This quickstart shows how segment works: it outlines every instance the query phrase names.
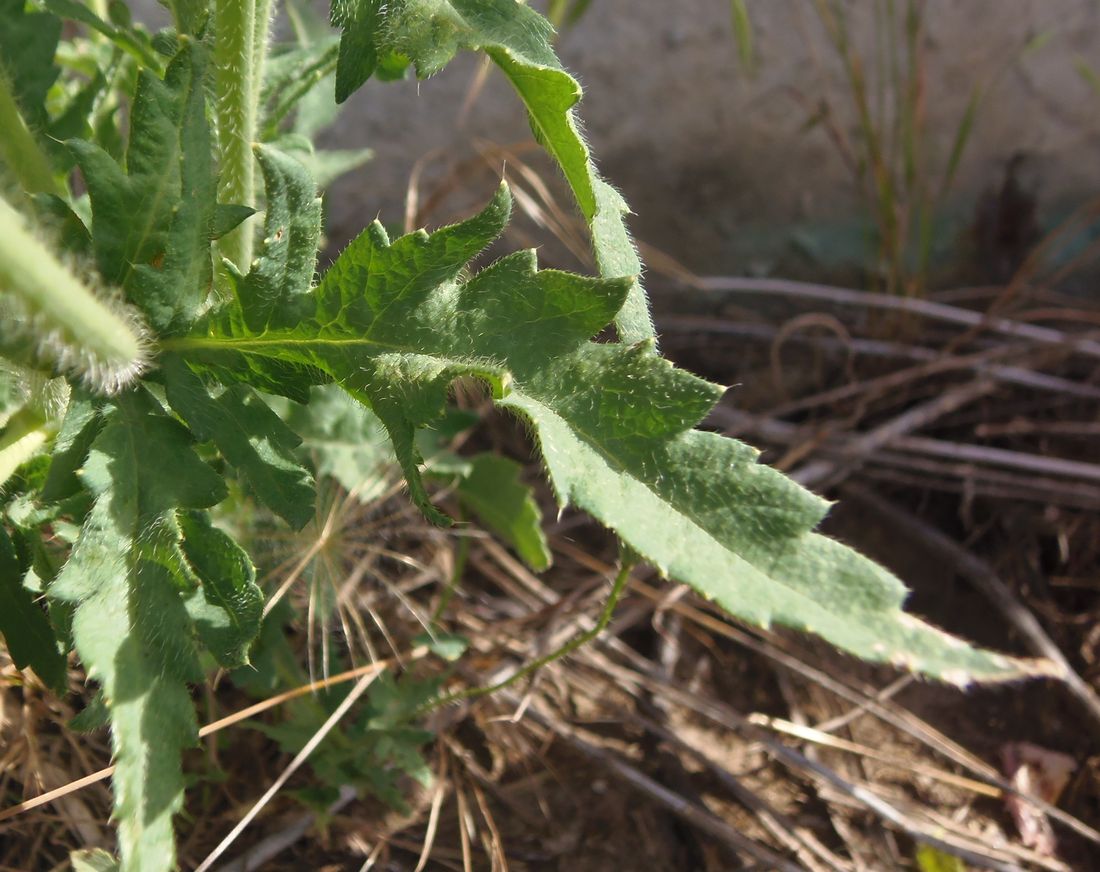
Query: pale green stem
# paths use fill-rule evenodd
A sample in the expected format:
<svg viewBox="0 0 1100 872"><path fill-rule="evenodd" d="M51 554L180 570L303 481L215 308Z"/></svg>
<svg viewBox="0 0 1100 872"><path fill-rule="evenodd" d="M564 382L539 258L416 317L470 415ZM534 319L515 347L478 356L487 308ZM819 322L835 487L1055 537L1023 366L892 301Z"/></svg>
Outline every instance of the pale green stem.
<svg viewBox="0 0 1100 872"><path fill-rule="evenodd" d="M0 69L0 161L7 165L27 193L61 193L52 173L47 159L24 120L16 103L8 77Z"/></svg>
<svg viewBox="0 0 1100 872"><path fill-rule="evenodd" d="M270 32L274 7L273 0L256 0L256 7L253 28L253 40L252 53L254 66L253 85L253 100L256 107L256 120L257 126L263 121L261 117L263 109L261 99L266 60L270 38Z"/></svg>
<svg viewBox="0 0 1100 872"><path fill-rule="evenodd" d="M256 178L253 145L258 133L262 79L267 50L272 0L214 0L215 41L214 45L216 108L220 161L219 201L256 207ZM247 272L252 256L254 231L252 220L247 220L219 242L221 253L243 272Z"/></svg>
<svg viewBox="0 0 1100 872"><path fill-rule="evenodd" d="M219 200L224 203L253 206L255 197L255 171L252 143L256 128L254 40L256 0L215 0L214 9L215 38L214 43L216 110L219 150ZM222 254L242 271L247 272L252 250L252 229L247 219L237 229L223 237L219 244Z"/></svg>
<svg viewBox="0 0 1100 872"><path fill-rule="evenodd" d="M28 228L22 216L0 197L0 300L7 296L18 312L26 316L26 329L30 331L41 355L53 360L59 368L85 377L91 385L109 392L119 389L138 376L144 367L145 353L136 319L126 319L96 297Z"/></svg>

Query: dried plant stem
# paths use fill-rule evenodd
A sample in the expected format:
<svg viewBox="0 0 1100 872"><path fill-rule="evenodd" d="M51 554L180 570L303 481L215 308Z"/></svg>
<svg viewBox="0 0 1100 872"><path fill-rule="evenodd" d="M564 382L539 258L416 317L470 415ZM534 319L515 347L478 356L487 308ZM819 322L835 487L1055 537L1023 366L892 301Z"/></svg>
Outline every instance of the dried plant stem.
<svg viewBox="0 0 1100 872"><path fill-rule="evenodd" d="M1085 356L1100 359L1100 341L1087 337L1081 337L1051 328L1031 324L919 298L905 297L782 279L762 279L742 277L713 276L698 278L698 288L709 292L772 295L820 301L833 304L907 313L935 320L987 331L998 335L1027 340L1039 345L1059 346Z"/></svg>
<svg viewBox="0 0 1100 872"><path fill-rule="evenodd" d="M539 704L529 709L531 719L545 727L575 750L609 771L655 803L735 851L749 855L769 868L783 872L802 872L801 867L787 860L781 855L753 841L710 812L706 807L686 799L656 781L616 754L582 738L575 728L554 716Z"/></svg>
<svg viewBox="0 0 1100 872"><path fill-rule="evenodd" d="M1093 735L1100 735L1100 696L1075 670L1035 617L1017 598L990 566L942 533L915 516L866 488L850 483L844 486L845 493L871 508L879 518L887 520L904 529L909 537L934 553L945 563L969 579L1022 635L1032 652L1053 662L1058 668L1058 677L1078 701L1092 723Z"/></svg>
<svg viewBox="0 0 1100 872"><path fill-rule="evenodd" d="M234 828L204 860L196 869L196 872L206 872L240 835L301 766L374 681L382 670L378 669L361 676L350 692L268 789Z"/></svg>

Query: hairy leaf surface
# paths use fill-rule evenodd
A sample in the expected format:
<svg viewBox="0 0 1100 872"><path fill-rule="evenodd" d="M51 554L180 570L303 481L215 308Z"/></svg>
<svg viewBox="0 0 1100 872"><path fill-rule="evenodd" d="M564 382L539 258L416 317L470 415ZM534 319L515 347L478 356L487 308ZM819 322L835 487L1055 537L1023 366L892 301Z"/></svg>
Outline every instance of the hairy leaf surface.
<svg viewBox="0 0 1100 872"><path fill-rule="evenodd" d="M315 496L311 475L294 458L293 451L301 441L253 390L241 385L230 386L215 397L181 360L169 358L164 363L167 399L198 439L213 441L226 460L239 470L260 501L296 529L303 527L313 515Z"/></svg>
<svg viewBox="0 0 1100 872"><path fill-rule="evenodd" d="M161 80L147 69L141 71L132 111L130 135L124 168L100 147L80 138L68 142L87 181L92 210L92 237L98 268L108 283L123 288L129 300L141 309L157 331L174 332L192 322L209 289L212 278L211 244L216 203L209 128L205 108L205 48L186 39Z"/></svg>
<svg viewBox="0 0 1100 872"><path fill-rule="evenodd" d="M43 128L47 119L45 102L48 91L58 77L60 70L53 62L61 33L61 20L54 15L44 12L27 12L25 0L0 0L0 75L6 75L12 86L13 93L26 121L34 127Z"/></svg>
<svg viewBox="0 0 1100 872"><path fill-rule="evenodd" d="M533 251L507 256L465 281L462 268L501 232L509 215L510 197L504 187L482 214L429 235L420 231L390 242L377 222L349 246L314 290L280 313L261 332L251 330L239 306L230 306L209 319L199 333L172 344L192 362L227 380L276 384L287 366L333 380L374 410L390 434L414 500L431 519L447 522L430 503L420 477L413 433L442 414L452 379L472 375L489 383L496 401L530 422L559 499L589 511L665 574L688 583L738 617L761 626L778 623L819 634L841 648L868 659L893 663L958 683L1019 675L1025 664L972 648L900 611L907 591L895 577L850 549L812 531L827 511L827 503L757 461L757 451L739 442L695 429L723 391L653 355L650 344L600 344L590 341L614 316L630 289L629 280L597 280L549 270L537 271Z"/></svg>
<svg viewBox="0 0 1100 872"><path fill-rule="evenodd" d="M182 598L187 573L179 546L180 531L174 516L178 508L202 508L216 504L227 494L220 476L193 451L190 435L143 390L121 396L95 439L80 477L95 499L71 556L50 588L50 597L75 605L72 630L75 644L90 677L99 682L111 717L115 796L123 869L156 872L175 868L172 817L182 802L181 750L197 741L196 723L187 684L202 679L189 617Z"/></svg>
<svg viewBox="0 0 1100 872"><path fill-rule="evenodd" d="M0 633L17 668L32 667L42 680L55 690L63 691L66 683L67 664L46 614L34 601L33 594L23 586L23 579L29 564L29 555L20 555L8 533L0 526Z"/></svg>
<svg viewBox="0 0 1100 872"><path fill-rule="evenodd" d="M190 511L181 513L178 518L183 536L182 549L192 569L201 582L201 590L195 592L187 599L187 607L205 647L212 653L220 665L226 668L234 668L247 664L249 648L259 633L263 609L263 595L255 580L255 570L250 558L230 536L212 525L209 516L204 512Z"/></svg>
<svg viewBox="0 0 1100 872"><path fill-rule="evenodd" d="M629 209L620 194L599 175L582 135L574 109L582 95L581 85L561 65L551 45L553 29L548 21L528 6L513 0L334 0L333 21L343 29L337 72L337 101L341 101L379 70L391 73L412 62L419 77L427 77L443 69L459 50L483 50L503 71L527 107L534 134L560 166L589 225L600 274L605 277L627 277L632 282L615 320L621 339L630 343L655 336L646 298L638 279L642 266L624 221Z"/></svg>

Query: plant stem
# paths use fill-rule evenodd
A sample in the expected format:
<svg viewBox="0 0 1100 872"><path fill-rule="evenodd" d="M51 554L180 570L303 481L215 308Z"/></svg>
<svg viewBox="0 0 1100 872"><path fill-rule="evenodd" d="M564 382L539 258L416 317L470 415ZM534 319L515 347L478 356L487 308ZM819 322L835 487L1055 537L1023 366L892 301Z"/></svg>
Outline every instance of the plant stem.
<svg viewBox="0 0 1100 872"><path fill-rule="evenodd" d="M91 386L107 392L118 390L140 374L145 365L145 351L135 320L128 320L98 299L28 228L22 216L0 197L0 299L9 296L20 315L25 313L32 355L50 360L58 369L71 371L85 378ZM9 332L9 325L5 324L5 340L19 339Z"/></svg>
<svg viewBox="0 0 1100 872"><path fill-rule="evenodd" d="M614 581L606 603L595 625L590 629L577 634L556 650L532 661L500 681L490 685L470 688L458 691L428 703L424 708L432 709L463 700L489 695L510 686L535 672L548 664L568 655L601 634L610 623L614 610L627 586L634 563L624 557L622 565Z"/></svg>
<svg viewBox="0 0 1100 872"><path fill-rule="evenodd" d="M256 6L253 25L252 44L252 54L254 66L254 72L252 81L253 91L253 99L258 125L262 111L262 105L261 98L273 11L273 0L255 0Z"/></svg>
<svg viewBox="0 0 1100 872"><path fill-rule="evenodd" d="M214 0L215 39L214 44L216 111L220 161L219 201L255 207L255 161L252 147L258 131L263 73L267 50L272 0ZM246 273L252 257L253 239L252 220L247 220L219 242L222 254Z"/></svg>
<svg viewBox="0 0 1100 872"><path fill-rule="evenodd" d="M39 193L61 194L58 185L53 176L47 159L24 120L15 101L10 82L6 74L0 69L0 132L0 160L9 167L25 191L30 194Z"/></svg>

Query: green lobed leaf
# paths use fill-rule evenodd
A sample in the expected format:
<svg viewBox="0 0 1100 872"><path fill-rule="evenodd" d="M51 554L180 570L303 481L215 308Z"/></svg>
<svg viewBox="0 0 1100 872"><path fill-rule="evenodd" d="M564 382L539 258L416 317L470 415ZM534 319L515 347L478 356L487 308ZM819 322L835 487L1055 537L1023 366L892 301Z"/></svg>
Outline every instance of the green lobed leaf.
<svg viewBox="0 0 1100 872"><path fill-rule="evenodd" d="M206 51L202 45L185 39L162 80L146 69L141 71L132 109L130 135L123 167L99 146L79 138L68 142L87 183L92 209L92 241L100 274L111 284L121 287L129 300L145 313L153 327L160 332L175 332L190 323L199 311L212 282L211 240L213 235L215 195L210 132L205 106Z"/></svg>
<svg viewBox="0 0 1100 872"><path fill-rule="evenodd" d="M77 473L87 457L92 442L102 426L102 420L99 414L101 404L89 394L80 388L74 388L71 393L65 415L53 445L48 473L39 498L48 503L60 501L74 495L81 487Z"/></svg>
<svg viewBox="0 0 1100 872"><path fill-rule="evenodd" d="M34 128L43 129L47 121L46 96L61 70L53 63L61 33L61 20L48 12L26 11L26 0L0 0L0 75L6 75L11 83L16 101L27 123Z"/></svg>
<svg viewBox="0 0 1100 872"><path fill-rule="evenodd" d="M511 459L497 455L486 453L469 458L459 476L456 494L460 500L490 532L494 533L513 549L534 571L543 571L550 566L552 558L542 526L542 516L532 491L522 480L522 466Z"/></svg>
<svg viewBox="0 0 1100 872"><path fill-rule="evenodd" d="M66 658L61 650L45 611L36 604L32 593L23 586L23 579L29 567L29 555L20 556L12 540L4 528L0 526L0 633L11 657L17 668L31 667L45 683L58 692L63 692L66 684L67 668Z"/></svg>
<svg viewBox="0 0 1100 872"><path fill-rule="evenodd" d="M99 683L110 715L115 762L114 789L123 871L157 872L176 868L172 820L182 801L181 751L197 741L197 727L187 685L202 678L180 580L185 575L175 514L178 508L204 508L215 504L227 495L222 478L195 453L190 435L144 390L122 394L104 415L104 425L94 442L80 477L95 499L70 557L49 589L50 597L75 606L72 629L75 646L90 677Z"/></svg>
<svg viewBox="0 0 1100 872"><path fill-rule="evenodd" d="M491 206L476 218L434 233L405 236L391 248L382 225L376 222L349 248L363 249L361 257L340 257L316 292L297 296L298 306L281 308L259 334L250 330L244 302L223 312L213 325L208 354L188 355L229 380L244 380L264 388L281 389L287 377L296 391L302 378L310 377L317 381L337 370L344 388L370 405L390 434L398 461L407 477L412 498L427 516L440 523L449 522L431 503L418 471L420 456L414 442L415 428L439 416L450 380L464 373L499 380L505 378L505 371L489 362L472 368L462 359L450 363L433 357L385 353L393 347L386 335L391 328L414 327L412 319L437 285L450 279L498 233L510 209L510 200L503 188ZM383 354L367 356L367 365L354 374L362 349ZM362 325L367 335L348 337L348 323ZM207 343L195 338L184 346L195 352ZM223 339L231 337L232 350L226 356ZM301 352L282 353L297 341Z"/></svg>
<svg viewBox="0 0 1100 872"><path fill-rule="evenodd" d="M309 454L318 477L329 476L365 503L383 494L394 481L396 462L383 425L370 409L355 400L335 385L323 385L311 389L308 404L291 406L286 417L287 424L302 438L302 451Z"/></svg>
<svg viewBox="0 0 1100 872"><path fill-rule="evenodd" d="M340 103L370 77L383 68L413 64L419 77L428 77L443 69L459 50L483 50L505 74L527 107L534 135L558 163L591 230L593 249L601 276L630 279L630 288L614 321L624 343L652 339L655 335L646 297L639 280L642 266L626 225L627 206L621 195L600 176L584 141L574 109L583 94L579 82L563 69L552 47L553 26L535 10L515 0L333 0L333 22L343 30L337 69L337 99Z"/></svg>
<svg viewBox="0 0 1100 872"><path fill-rule="evenodd" d="M460 499L475 513L485 526L509 544L530 567L538 571L546 570L551 562L551 555L542 526L542 517L532 492L521 480L522 467L510 459L491 454L483 454L472 458L470 473L460 480L457 491Z"/></svg>
<svg viewBox="0 0 1100 872"><path fill-rule="evenodd" d="M504 229L511 204L505 187L475 218L431 233L417 232L391 242L377 222L350 244L316 288L258 332L251 331L237 304L213 314L194 335L169 344L194 364L229 382L276 383L288 365L331 379L374 410L389 433L415 502L433 520L447 522L430 503L420 477L413 433L442 414L453 379L471 375L487 382L497 403L529 421L561 505L572 503L591 513L664 574L686 582L736 616L759 627L777 623L815 633L856 656L908 668L955 683L1012 678L1041 667L973 648L901 611L907 590L895 577L852 550L813 532L829 504L757 461L759 452L735 440L693 429L716 403L723 389L673 367L644 342L631 346L590 341L618 311L630 288L630 281L591 279L550 270L537 271L534 251L503 257L466 281L463 267Z"/></svg>
<svg viewBox="0 0 1100 872"><path fill-rule="evenodd" d="M182 548L190 566L201 582L201 589L188 598L187 607L205 647L212 653L220 665L226 668L235 668L247 664L249 648L258 635L262 619L264 598L255 580L255 569L248 555L230 536L213 526L207 513L191 511L179 513L178 519L183 537Z"/></svg>
<svg viewBox="0 0 1100 872"><path fill-rule="evenodd" d="M269 146L257 146L255 150L264 178L267 203L262 244L247 276L233 275L234 288L246 321L252 330L260 330L270 322L274 312L288 303L294 296L308 291L313 279L322 218L321 202L316 193L316 186L306 167L298 160Z"/></svg>
<svg viewBox="0 0 1100 872"><path fill-rule="evenodd" d="M167 398L171 407L188 425L197 438L203 441L213 441L225 459L237 469L261 502L296 529L303 527L314 515L315 494L311 476L294 457L293 450L302 442L255 392L241 385L233 385L214 397L199 378L180 360L170 357L163 362Z"/></svg>

